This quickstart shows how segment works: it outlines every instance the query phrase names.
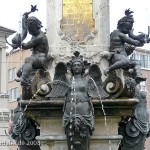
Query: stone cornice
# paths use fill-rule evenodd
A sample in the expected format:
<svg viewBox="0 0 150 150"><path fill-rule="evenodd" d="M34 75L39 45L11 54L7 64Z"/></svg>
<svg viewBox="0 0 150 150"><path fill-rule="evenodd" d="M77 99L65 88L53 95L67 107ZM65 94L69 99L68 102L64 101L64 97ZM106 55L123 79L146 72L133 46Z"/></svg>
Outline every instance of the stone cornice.
<svg viewBox="0 0 150 150"><path fill-rule="evenodd" d="M16 31L10 29L0 26L0 32L4 32L10 35L16 32Z"/></svg>
<svg viewBox="0 0 150 150"><path fill-rule="evenodd" d="M23 109L24 108L27 106L27 110L26 111L28 115L37 118L46 117L50 117L54 118L58 116L58 117L62 116L63 113L62 112L64 103L64 99L57 99L53 100L47 100L39 101L31 100L33 101L25 100L21 100L19 103ZM103 107L106 114L106 116L119 116L117 117L126 116L130 116L134 107L138 102L138 100L136 99L109 99L103 100L101 101L97 99L93 99L92 102L95 111L94 112L96 116L103 116L102 103L103 105Z"/></svg>

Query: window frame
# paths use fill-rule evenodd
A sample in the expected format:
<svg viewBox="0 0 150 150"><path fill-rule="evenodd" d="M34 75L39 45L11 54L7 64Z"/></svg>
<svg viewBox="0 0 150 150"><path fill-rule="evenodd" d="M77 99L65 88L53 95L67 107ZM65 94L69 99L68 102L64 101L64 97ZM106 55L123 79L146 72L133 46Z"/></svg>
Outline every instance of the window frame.
<svg viewBox="0 0 150 150"><path fill-rule="evenodd" d="M8 101L11 102L16 101L19 96L19 87L15 87L13 88L12 88L8 90L7 89L8 96L9 94Z"/></svg>
<svg viewBox="0 0 150 150"><path fill-rule="evenodd" d="M13 81L12 74L12 69L8 69L8 82L9 82Z"/></svg>
<svg viewBox="0 0 150 150"><path fill-rule="evenodd" d="M8 82L14 81L15 80L17 76L16 77L16 72L17 68L15 66L14 68L8 69Z"/></svg>
<svg viewBox="0 0 150 150"><path fill-rule="evenodd" d="M143 69L150 70L150 54L148 53L137 52L133 53L131 57L135 59L136 60L138 60L141 64L141 69ZM147 60L143 59L147 57ZM143 58L142 59L144 60L141 60L141 58L142 56ZM144 61L144 62L143 63L143 61Z"/></svg>

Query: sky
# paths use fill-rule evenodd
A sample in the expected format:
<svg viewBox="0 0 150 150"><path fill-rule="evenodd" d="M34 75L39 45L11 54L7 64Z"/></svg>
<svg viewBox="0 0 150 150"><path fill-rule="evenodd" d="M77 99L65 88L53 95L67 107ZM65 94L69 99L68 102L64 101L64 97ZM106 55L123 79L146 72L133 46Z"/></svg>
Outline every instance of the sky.
<svg viewBox="0 0 150 150"><path fill-rule="evenodd" d="M150 0L110 0L110 31L112 31L116 28L117 22L118 20L124 16L124 11L129 8L134 12L133 14L134 20L134 24L133 26L135 35L136 33L137 35L139 31L140 32L148 33L148 26L150 26ZM146 44L142 47L149 50L150 50L150 44Z"/></svg>
<svg viewBox="0 0 150 150"><path fill-rule="evenodd" d="M20 31L20 25L21 16L25 11L29 11L31 7L29 6L32 5L37 5L37 7L39 11L35 12L34 13L33 15L39 18L40 21L41 19L43 26L43 30L45 30L46 26L46 0L0 0L1 1L0 10L0 26L3 26L7 28L12 29L18 32ZM124 10L130 8L133 12L134 10L134 21L135 19L134 28L134 32L136 35L139 31L147 33L148 28L147 30L148 25L150 25L150 0L109 0L110 2L110 31L112 31L115 29L116 29L117 22L120 18L124 16ZM150 44L148 44L148 47L150 47Z"/></svg>
<svg viewBox="0 0 150 150"><path fill-rule="evenodd" d="M135 32L140 31L140 30L146 32L147 32L147 26L150 25L150 0L110 0L110 26L111 32L116 26L117 22L120 18L124 16L124 10L130 8L134 13L133 12L134 22L134 28Z"/></svg>
<svg viewBox="0 0 150 150"><path fill-rule="evenodd" d="M4 26L4 27L12 29L16 31L19 31L19 23L21 19L22 14L27 11L30 11L31 7L30 5L37 5L37 7L39 11L33 12L35 13L30 14L30 17L33 14L41 20L44 26L46 25L46 0L0 0L1 1L0 10L0 26Z"/></svg>
<svg viewBox="0 0 150 150"><path fill-rule="evenodd" d="M1 1L0 6L0 26L2 26L16 31L19 32L21 31L21 24L22 14L31 10L31 5L37 5L37 7L38 11L34 11L36 12L30 14L30 16L36 16L40 21L41 19L43 27L42 30L45 31L46 27L46 0L0 0ZM11 44L11 39L15 36L16 32L15 34L9 37L8 40ZM28 36L27 39L28 39L32 36ZM10 47L9 48L10 50Z"/></svg>

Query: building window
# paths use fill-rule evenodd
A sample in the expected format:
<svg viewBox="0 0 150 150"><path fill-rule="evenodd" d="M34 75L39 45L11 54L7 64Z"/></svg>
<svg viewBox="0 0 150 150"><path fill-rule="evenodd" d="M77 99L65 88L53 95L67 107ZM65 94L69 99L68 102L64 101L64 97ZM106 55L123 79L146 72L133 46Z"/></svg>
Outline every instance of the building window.
<svg viewBox="0 0 150 150"><path fill-rule="evenodd" d="M12 69L9 69L8 72L8 81L12 81Z"/></svg>
<svg viewBox="0 0 150 150"><path fill-rule="evenodd" d="M13 68L13 73L12 77L13 75L13 80L17 79L16 78L16 68Z"/></svg>
<svg viewBox="0 0 150 150"><path fill-rule="evenodd" d="M146 69L150 69L150 54L144 53L133 53L131 57L131 59L139 60L141 64L141 67Z"/></svg>
<svg viewBox="0 0 150 150"><path fill-rule="evenodd" d="M8 72L8 81L12 81L16 79L16 67L12 69L9 69Z"/></svg>
<svg viewBox="0 0 150 150"><path fill-rule="evenodd" d="M13 88L7 91L7 92L9 96L9 101L16 101L19 95L18 87L14 88Z"/></svg>
<svg viewBox="0 0 150 150"><path fill-rule="evenodd" d="M19 95L18 87L17 86L14 90L14 98L17 99Z"/></svg>

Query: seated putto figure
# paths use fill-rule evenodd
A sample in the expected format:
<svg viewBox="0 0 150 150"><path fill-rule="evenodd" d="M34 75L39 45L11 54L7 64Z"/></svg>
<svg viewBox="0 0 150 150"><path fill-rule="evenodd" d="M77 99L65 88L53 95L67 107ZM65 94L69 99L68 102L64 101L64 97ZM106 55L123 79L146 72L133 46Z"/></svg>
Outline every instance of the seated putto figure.
<svg viewBox="0 0 150 150"><path fill-rule="evenodd" d="M30 74L33 70L40 69L46 70L47 68L47 57L49 49L48 42L47 38L44 32L42 31L41 30L42 25L40 21L35 17L32 16L27 19L27 25L29 33L30 34L32 35L32 39L28 42L26 43L22 43L22 49L31 49L32 53L32 55L31 56L26 58L25 60L25 64L23 65L22 69L19 69L17 73L17 76L21 78L21 84L26 84L27 82L27 80Z"/></svg>
<svg viewBox="0 0 150 150"><path fill-rule="evenodd" d="M31 5L31 9L29 12L25 12L22 16L22 31L21 33L17 33L13 39L12 40L12 44L8 43L6 39L6 42L13 47L12 51L15 49L20 48L23 50L31 50L32 52L31 56L26 58L23 65L20 68L17 72L17 76L21 79L16 79L16 81L20 81L22 88L22 95L19 97L25 100L26 99L30 99L35 94L38 89L40 89L41 85L51 81L51 78L49 72L47 71L48 67L53 60L55 58L49 53L49 49L48 40L46 34L41 30L42 26L42 25L41 21L37 18L33 16L29 16L29 14L34 12L38 10L36 7L36 4L35 6ZM23 42L26 37L28 33L32 36L31 40L27 43L23 43ZM44 96L46 92L40 92L40 96Z"/></svg>
<svg viewBox="0 0 150 150"><path fill-rule="evenodd" d="M135 80L145 81L146 79L142 77L141 73L140 64L139 62L135 61L130 61L128 57L129 54L131 54L135 48L132 47L137 46L143 46L145 42L145 36L142 32L141 34L137 36L133 36L132 31L132 29L134 21L132 13L134 13L129 9L125 11L125 16L119 20L117 25L117 29L112 32L110 36L110 51L111 55L110 60L110 64L109 68L104 71L105 76L106 75L117 69L121 69L132 68L135 72ZM132 49L132 52L131 51Z"/></svg>

